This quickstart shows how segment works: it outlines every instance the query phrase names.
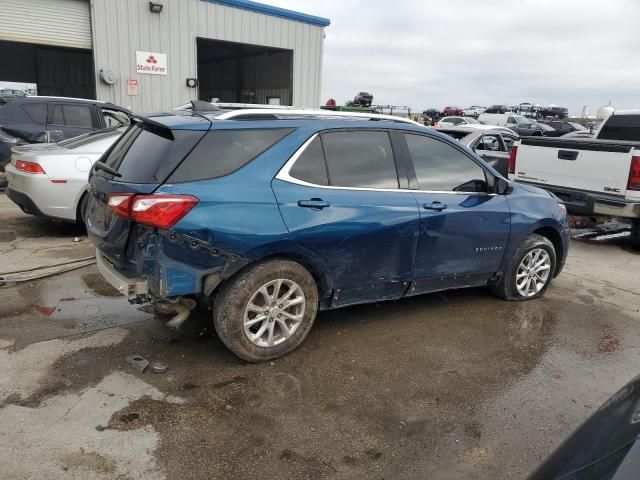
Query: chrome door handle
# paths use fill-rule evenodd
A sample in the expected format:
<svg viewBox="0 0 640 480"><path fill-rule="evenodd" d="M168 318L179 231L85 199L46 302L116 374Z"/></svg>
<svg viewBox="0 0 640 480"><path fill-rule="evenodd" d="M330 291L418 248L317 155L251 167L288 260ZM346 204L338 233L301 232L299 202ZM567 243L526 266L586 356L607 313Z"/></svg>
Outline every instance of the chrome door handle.
<svg viewBox="0 0 640 480"><path fill-rule="evenodd" d="M447 208L447 205L437 201L435 201L436 202L422 204L424 209L425 209L437 211L441 211Z"/></svg>

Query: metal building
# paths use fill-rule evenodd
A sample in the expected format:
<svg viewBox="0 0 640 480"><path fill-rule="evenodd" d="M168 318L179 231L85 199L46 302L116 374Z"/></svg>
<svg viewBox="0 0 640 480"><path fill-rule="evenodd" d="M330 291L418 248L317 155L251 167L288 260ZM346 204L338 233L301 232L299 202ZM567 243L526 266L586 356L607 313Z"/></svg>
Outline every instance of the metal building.
<svg viewBox="0 0 640 480"><path fill-rule="evenodd" d="M0 0L0 56L3 60L0 70L0 82L22 82L36 85L38 94L95 98L115 103L142 112L166 110L197 98L204 100L218 99L222 102L265 103L310 107L319 105L324 31L330 20L245 0L66 0Z"/></svg>

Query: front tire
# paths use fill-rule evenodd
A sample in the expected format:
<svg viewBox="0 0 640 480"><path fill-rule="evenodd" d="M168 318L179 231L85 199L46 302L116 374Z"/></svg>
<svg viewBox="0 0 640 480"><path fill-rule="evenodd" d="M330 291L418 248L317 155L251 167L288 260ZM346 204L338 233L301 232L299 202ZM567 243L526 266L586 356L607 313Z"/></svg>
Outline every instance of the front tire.
<svg viewBox="0 0 640 480"><path fill-rule="evenodd" d="M316 317L318 306L318 293L315 281L309 272L299 264L288 260L270 260L248 268L223 284L216 296L214 303L213 319L216 332L221 340L235 355L249 362L263 362L283 356L297 348L307 336Z"/></svg>
<svg viewBox="0 0 640 480"><path fill-rule="evenodd" d="M506 271L497 284L490 287L492 293L502 299L519 301L530 300L542 297L546 291L553 278L557 263L555 248L548 238L532 233L520 246L514 255Z"/></svg>

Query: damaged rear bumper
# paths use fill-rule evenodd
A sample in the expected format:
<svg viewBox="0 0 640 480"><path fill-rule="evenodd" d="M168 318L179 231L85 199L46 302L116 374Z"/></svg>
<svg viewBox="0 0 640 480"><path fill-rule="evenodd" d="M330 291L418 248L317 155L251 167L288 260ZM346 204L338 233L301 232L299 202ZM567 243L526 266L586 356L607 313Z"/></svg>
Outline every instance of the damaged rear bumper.
<svg viewBox="0 0 640 480"><path fill-rule="evenodd" d="M129 278L119 273L114 267L98 249L96 252L96 261L97 267L100 273L105 280L127 298L131 302L143 302L148 300L149 293L148 284L146 278L142 277Z"/></svg>

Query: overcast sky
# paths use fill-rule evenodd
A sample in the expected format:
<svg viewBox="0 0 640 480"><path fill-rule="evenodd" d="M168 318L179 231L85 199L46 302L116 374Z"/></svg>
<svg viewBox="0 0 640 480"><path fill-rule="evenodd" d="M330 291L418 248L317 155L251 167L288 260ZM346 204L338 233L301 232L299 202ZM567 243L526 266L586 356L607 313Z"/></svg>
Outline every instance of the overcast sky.
<svg viewBox="0 0 640 480"><path fill-rule="evenodd" d="M611 102L618 108L640 106L640 0L366 0L263 0L264 3L329 18L332 24L325 29L322 104L331 96L341 105L360 91L372 92L376 104L408 105L420 109L450 105L461 106L529 102L567 106L572 114L579 114L585 104L594 116L598 107Z"/></svg>

